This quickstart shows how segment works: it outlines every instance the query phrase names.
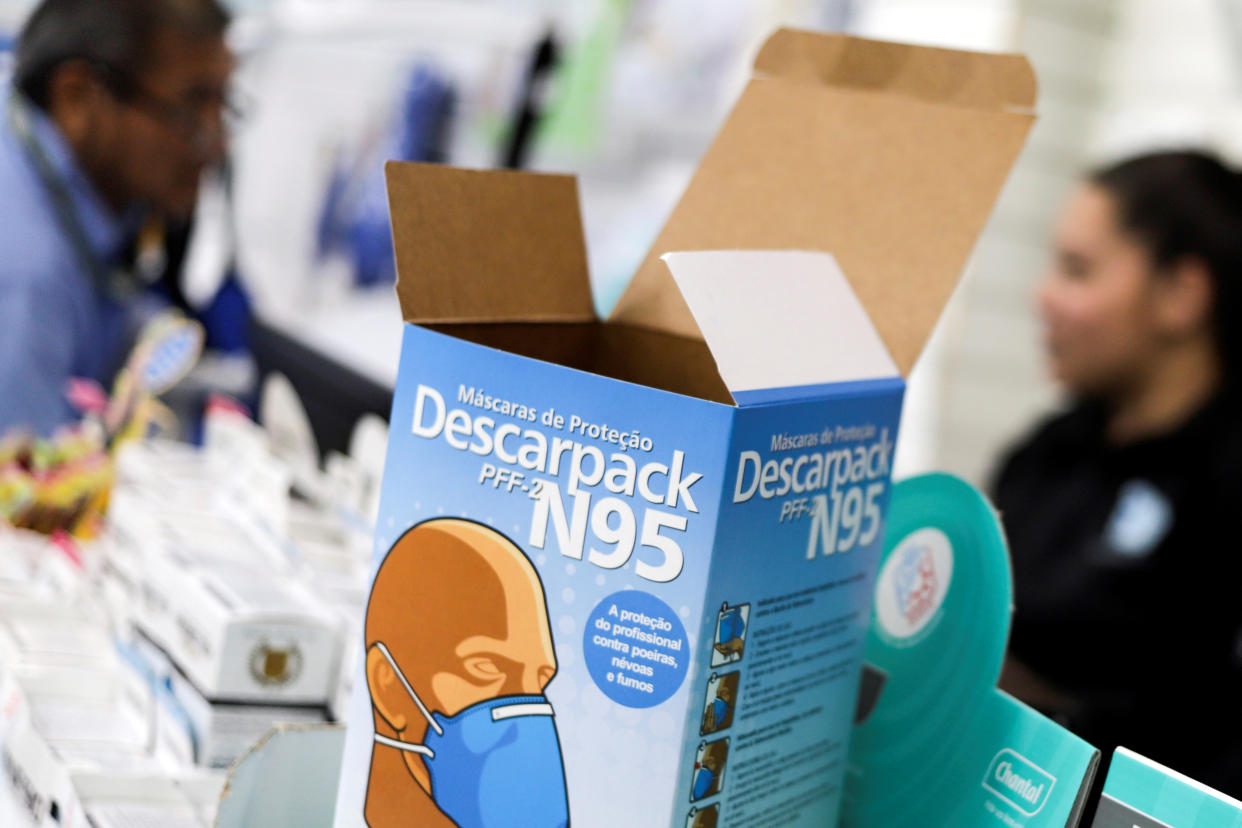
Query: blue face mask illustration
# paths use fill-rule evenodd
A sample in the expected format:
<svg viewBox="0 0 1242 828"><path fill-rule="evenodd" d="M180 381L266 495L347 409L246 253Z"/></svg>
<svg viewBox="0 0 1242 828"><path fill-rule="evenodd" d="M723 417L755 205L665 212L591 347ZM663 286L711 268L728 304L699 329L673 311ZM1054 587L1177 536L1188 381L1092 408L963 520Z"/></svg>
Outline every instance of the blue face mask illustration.
<svg viewBox="0 0 1242 828"><path fill-rule="evenodd" d="M737 638L741 638L745 631L745 622L742 617L740 609L734 608L725 612L720 618L718 628L718 642L727 642Z"/></svg>
<svg viewBox="0 0 1242 828"><path fill-rule="evenodd" d="M569 823L565 777L552 708L544 696L508 696L482 701L450 717L429 711L402 673L385 645L376 644L429 724L425 744L414 744L375 734L376 743L422 755L431 778L431 795L438 808L462 828L491 828L514 825L515 814L520 814L522 824L538 828L562 828Z"/></svg>
<svg viewBox="0 0 1242 828"><path fill-rule="evenodd" d="M713 784L715 777L714 771L706 767L700 767L697 771L694 778L692 794L694 799L700 799L707 795Z"/></svg>

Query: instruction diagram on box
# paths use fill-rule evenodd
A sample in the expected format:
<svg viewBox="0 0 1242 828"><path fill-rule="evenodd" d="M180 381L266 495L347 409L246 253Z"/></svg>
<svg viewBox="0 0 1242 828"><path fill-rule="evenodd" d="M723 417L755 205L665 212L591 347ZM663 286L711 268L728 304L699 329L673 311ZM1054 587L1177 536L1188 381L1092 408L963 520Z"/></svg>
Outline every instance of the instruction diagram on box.
<svg viewBox="0 0 1242 828"><path fill-rule="evenodd" d="M750 611L750 604L745 604L734 606L725 603L719 612L716 625L716 631L711 662L712 668L740 662L743 657Z"/></svg>
<svg viewBox="0 0 1242 828"><path fill-rule="evenodd" d="M740 672L735 671L724 675L711 674L708 682L700 734L704 736L723 731L732 725L738 698L738 688L740 681Z"/></svg>
<svg viewBox="0 0 1242 828"><path fill-rule="evenodd" d="M686 828L715 828L718 826L720 817L720 804L714 804L701 809L694 807L691 808L687 818Z"/></svg>
<svg viewBox="0 0 1242 828"><path fill-rule="evenodd" d="M728 737L711 742L701 742L696 754L692 775L691 792L691 801L697 801L719 794L723 788L729 749Z"/></svg>

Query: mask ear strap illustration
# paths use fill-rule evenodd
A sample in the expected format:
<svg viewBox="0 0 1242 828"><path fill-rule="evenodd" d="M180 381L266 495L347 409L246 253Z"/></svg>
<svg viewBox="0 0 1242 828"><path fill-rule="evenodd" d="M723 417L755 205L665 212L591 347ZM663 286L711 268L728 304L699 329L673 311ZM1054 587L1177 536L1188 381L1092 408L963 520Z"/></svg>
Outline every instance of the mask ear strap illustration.
<svg viewBox="0 0 1242 828"><path fill-rule="evenodd" d="M376 743L391 747L396 749L423 755L431 759L435 759L435 753L431 749L424 745L405 742L378 734L374 734L374 740Z"/></svg>
<svg viewBox="0 0 1242 828"><path fill-rule="evenodd" d="M443 735L443 728L435 721L430 712L412 687L395 661L389 650L383 642L376 642L373 646L386 660L407 693L417 706L420 712L437 735ZM400 750L422 754L433 759L435 755L431 749L424 745L406 742L379 734L374 734L375 742Z"/></svg>

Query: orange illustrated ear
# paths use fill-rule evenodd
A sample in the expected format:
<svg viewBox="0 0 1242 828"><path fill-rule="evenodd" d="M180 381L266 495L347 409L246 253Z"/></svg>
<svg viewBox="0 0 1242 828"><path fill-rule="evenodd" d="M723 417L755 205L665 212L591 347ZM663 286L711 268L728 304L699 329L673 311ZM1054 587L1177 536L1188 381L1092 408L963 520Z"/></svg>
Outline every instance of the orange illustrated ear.
<svg viewBox="0 0 1242 828"><path fill-rule="evenodd" d="M366 663L366 677L374 709L397 732L404 730L407 725L407 717L404 711L413 703L394 670L377 646L373 645L367 650Z"/></svg>

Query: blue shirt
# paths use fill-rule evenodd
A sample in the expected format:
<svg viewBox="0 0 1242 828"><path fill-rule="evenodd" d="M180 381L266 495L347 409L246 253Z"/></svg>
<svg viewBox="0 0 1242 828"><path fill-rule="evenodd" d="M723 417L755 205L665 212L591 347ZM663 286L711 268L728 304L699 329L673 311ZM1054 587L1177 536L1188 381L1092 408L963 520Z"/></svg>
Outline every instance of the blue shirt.
<svg viewBox="0 0 1242 828"><path fill-rule="evenodd" d="M64 230L55 210L53 198L9 117L10 90L0 85L0 265L0 434L19 424L45 434L76 417L65 397L65 383L69 377L85 377L107 383L118 359L124 335L124 317L121 306L98 289ZM117 216L104 203L80 167L65 137L45 114L30 106L32 133L68 193L91 253L105 263L115 259L127 239L132 223Z"/></svg>

